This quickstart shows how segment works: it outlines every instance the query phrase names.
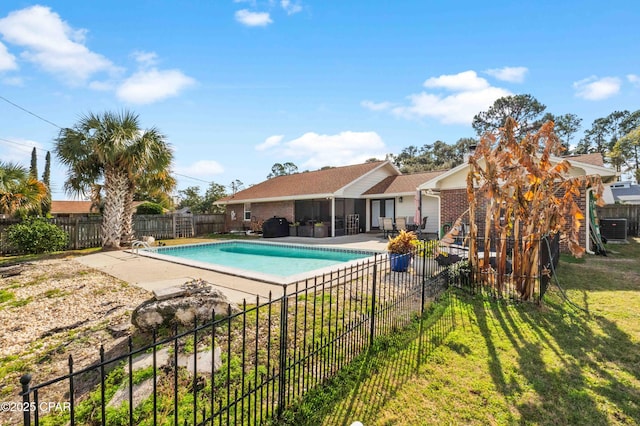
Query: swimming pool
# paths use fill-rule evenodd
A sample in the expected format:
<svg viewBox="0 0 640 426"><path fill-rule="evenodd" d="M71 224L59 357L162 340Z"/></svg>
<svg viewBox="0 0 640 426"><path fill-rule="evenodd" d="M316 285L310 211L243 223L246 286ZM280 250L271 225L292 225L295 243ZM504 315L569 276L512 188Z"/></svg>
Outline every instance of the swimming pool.
<svg viewBox="0 0 640 426"><path fill-rule="evenodd" d="M339 265L344 267L375 255L375 251L351 249L351 250L295 244L289 244L232 240L223 242L195 244L169 247L162 247L139 250L138 254L182 264L263 281L281 284L285 284L333 270Z"/></svg>

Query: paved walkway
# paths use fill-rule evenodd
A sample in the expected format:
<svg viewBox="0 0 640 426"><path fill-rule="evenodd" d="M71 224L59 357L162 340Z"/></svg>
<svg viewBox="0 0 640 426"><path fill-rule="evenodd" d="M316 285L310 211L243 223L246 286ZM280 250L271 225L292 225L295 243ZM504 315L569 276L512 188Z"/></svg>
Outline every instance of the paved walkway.
<svg viewBox="0 0 640 426"><path fill-rule="evenodd" d="M245 298L249 302L254 301L257 295L266 299L271 291L272 297L281 297L284 288L280 285L262 282L240 277L136 255L125 251L112 251L92 254L76 258L78 262L101 271L122 280L150 291L179 285L194 279L203 279L222 291L235 303L241 303ZM380 234L357 234L359 235L328 238L285 237L268 239L268 241L290 243L311 244L323 246L384 251L386 247L386 240L382 238Z"/></svg>

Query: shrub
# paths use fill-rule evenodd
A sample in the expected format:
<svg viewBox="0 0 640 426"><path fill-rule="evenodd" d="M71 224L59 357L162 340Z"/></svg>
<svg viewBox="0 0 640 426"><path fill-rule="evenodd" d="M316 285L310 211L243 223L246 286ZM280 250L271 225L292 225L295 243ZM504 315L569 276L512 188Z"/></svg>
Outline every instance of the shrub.
<svg viewBox="0 0 640 426"><path fill-rule="evenodd" d="M68 242L68 234L60 228L50 223L46 219L38 218L27 218L21 223L12 225L7 228L7 240L10 245L15 251L33 254L64 250L67 246Z"/></svg>
<svg viewBox="0 0 640 426"><path fill-rule="evenodd" d="M164 210L162 206L156 203L150 202L145 202L141 204L136 208L136 214L143 215L152 215L163 214Z"/></svg>
<svg viewBox="0 0 640 426"><path fill-rule="evenodd" d="M400 254L404 254L411 253L414 246L414 242L418 239L414 232L408 232L401 230L399 234L394 238L389 237L389 241L387 245L387 250L391 253Z"/></svg>

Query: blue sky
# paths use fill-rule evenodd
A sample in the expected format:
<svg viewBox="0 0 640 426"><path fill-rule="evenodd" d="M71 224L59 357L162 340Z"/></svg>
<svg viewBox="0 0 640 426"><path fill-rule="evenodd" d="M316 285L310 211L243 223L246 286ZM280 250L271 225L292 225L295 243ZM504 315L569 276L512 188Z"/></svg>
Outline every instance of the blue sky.
<svg viewBox="0 0 640 426"><path fill-rule="evenodd" d="M10 104L7 100L60 127L71 127L83 113L128 110L138 112L143 127L158 126L175 149L174 171L178 174L179 188L198 185L203 189L212 181L228 186L236 178L248 185L264 180L275 162L293 162L302 170L355 163L439 140L454 144L461 137L475 136L470 124L473 115L488 108L499 96L530 93L555 114L574 113L583 119L583 131L595 120L617 110L640 108L640 3L629 1L589 1L473 2L256 0L176 1L55 1L39 3L5 0L0 3L0 97L0 155L0 160L29 164L31 147L38 146L40 174L58 128ZM52 176L53 199L70 198L63 191L65 169L54 160Z"/></svg>

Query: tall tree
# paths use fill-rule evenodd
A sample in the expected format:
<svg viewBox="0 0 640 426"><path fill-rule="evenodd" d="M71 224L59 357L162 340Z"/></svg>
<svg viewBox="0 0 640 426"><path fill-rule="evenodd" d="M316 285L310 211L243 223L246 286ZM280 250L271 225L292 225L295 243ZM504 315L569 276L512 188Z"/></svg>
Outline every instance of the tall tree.
<svg viewBox="0 0 640 426"><path fill-rule="evenodd" d="M268 180L274 177L293 174L298 172L298 167L294 163L290 162L286 162L283 164L279 163L275 163L271 169L271 173L267 177Z"/></svg>
<svg viewBox="0 0 640 426"><path fill-rule="evenodd" d="M61 162L69 168L67 180L64 185L67 191L81 195L95 194L95 185L101 182L104 193L104 202L102 228L102 247L115 249L120 247L123 233L127 221L131 221L132 209L125 210L125 206L132 198L139 178L143 171L158 172L167 168L172 158L172 152L163 135L157 129L141 130L138 115L128 111L124 111L120 114L108 112L98 115L91 113L82 117L72 128L62 129L56 141L56 153Z"/></svg>
<svg viewBox="0 0 640 426"><path fill-rule="evenodd" d="M200 187L196 186L189 187L183 190L178 191L181 200L178 206L180 208L190 207L192 213L218 213L224 211L223 207L212 204L219 199L227 195L225 191L225 186L212 181L207 189L204 196L200 195Z"/></svg>
<svg viewBox="0 0 640 426"><path fill-rule="evenodd" d="M561 115L555 115L548 113L544 115L542 122L553 121L554 123L554 132L560 140L565 153L568 153L571 149L571 138L580 130L582 121L577 115L569 113Z"/></svg>
<svg viewBox="0 0 640 426"><path fill-rule="evenodd" d="M244 183L238 179L235 179L235 180L231 182L229 186L232 194L235 194L239 191L243 189L244 185Z"/></svg>
<svg viewBox="0 0 640 426"><path fill-rule="evenodd" d="M473 119L472 126L479 136L489 133L496 133L499 129L504 127L506 122L507 118L511 117L517 124L513 130L515 138L520 138L526 134L537 131L543 125L542 115L546 108L546 106L538 101L532 95L526 94L499 98L494 103L487 111L478 113Z"/></svg>
<svg viewBox="0 0 640 426"><path fill-rule="evenodd" d="M51 154L48 150L45 159L45 165L42 177L42 181L47 189L47 196L42 204L41 209L42 215L46 217L50 213L51 209L51 190L50 186L51 164Z"/></svg>
<svg viewBox="0 0 640 426"><path fill-rule="evenodd" d="M19 215L22 216L39 212L40 205L47 194L46 187L42 182L32 178L26 168L14 163L8 162L0 162L0 214L5 214L11 216Z"/></svg>
<svg viewBox="0 0 640 426"><path fill-rule="evenodd" d="M31 154L30 170L29 173L30 177L37 180L38 179L37 160L37 151L35 147L33 147Z"/></svg>

